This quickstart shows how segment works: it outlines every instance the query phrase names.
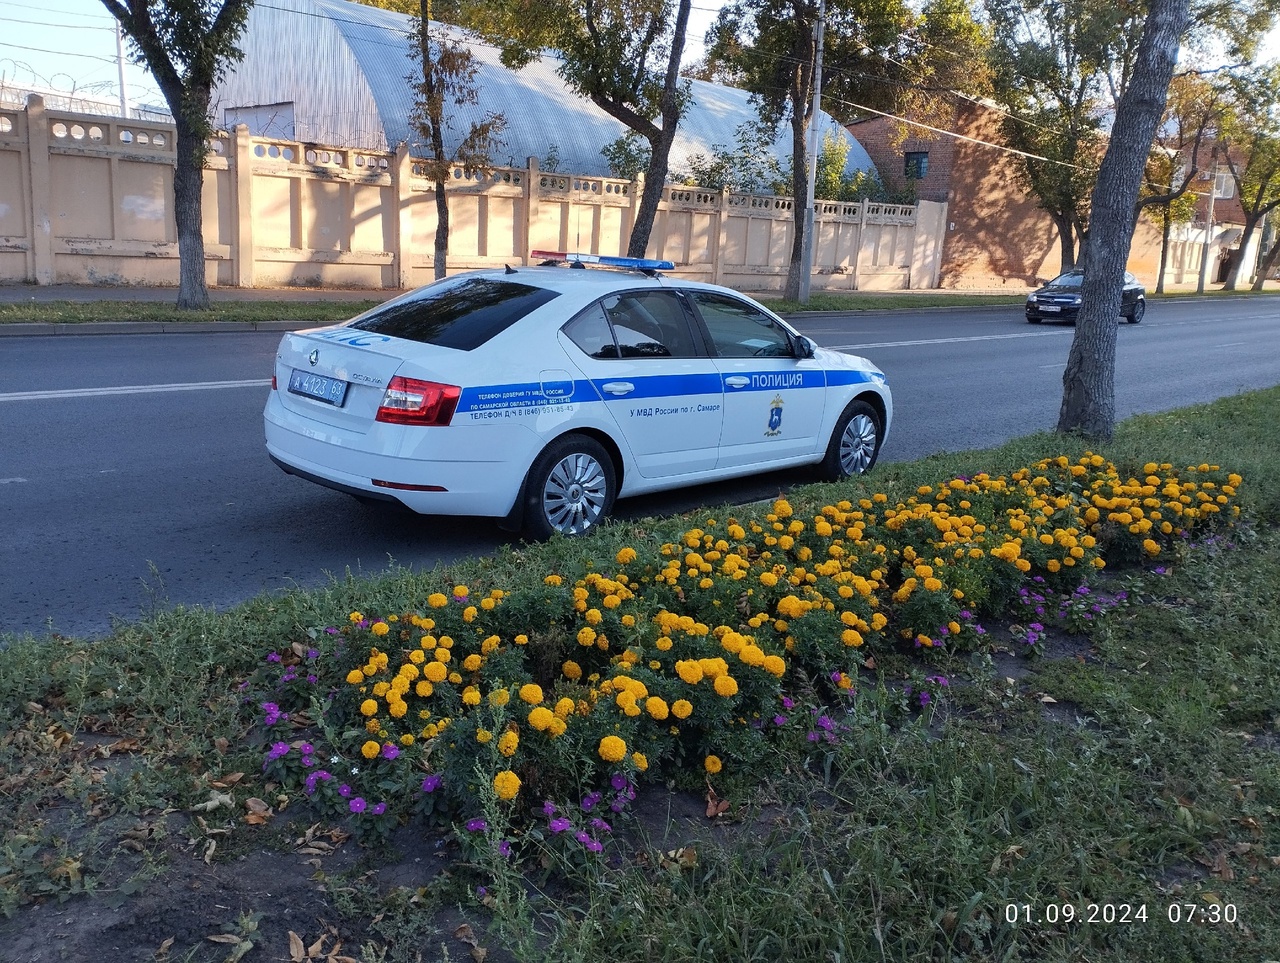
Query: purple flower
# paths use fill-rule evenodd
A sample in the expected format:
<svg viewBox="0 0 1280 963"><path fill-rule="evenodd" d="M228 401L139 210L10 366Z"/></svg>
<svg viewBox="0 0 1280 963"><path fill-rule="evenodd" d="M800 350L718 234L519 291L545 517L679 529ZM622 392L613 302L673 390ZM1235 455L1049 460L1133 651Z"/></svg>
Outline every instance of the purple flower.
<svg viewBox="0 0 1280 963"><path fill-rule="evenodd" d="M311 755L303 756L302 761L304 767L310 768L316 764L316 758Z"/></svg>
<svg viewBox="0 0 1280 963"><path fill-rule="evenodd" d="M484 898L487 894L487 888L483 886L478 886L476 891L477 897Z"/></svg>
<svg viewBox="0 0 1280 963"><path fill-rule="evenodd" d="M568 818L562 817L553 818L549 823L549 829L554 833L561 833L571 828L572 823Z"/></svg>
<svg viewBox="0 0 1280 963"><path fill-rule="evenodd" d="M351 796L352 790L350 786L344 783L340 785L338 790L339 794L345 798Z"/></svg>
<svg viewBox="0 0 1280 963"><path fill-rule="evenodd" d="M545 800L542 811L544 815L549 817L555 815L557 808L551 800Z"/></svg>
<svg viewBox="0 0 1280 963"><path fill-rule="evenodd" d="M371 815L380 816L386 812L387 806L386 802L379 802L370 809Z"/></svg>
<svg viewBox="0 0 1280 963"><path fill-rule="evenodd" d="M830 718L823 714L817 721L817 725L821 728L829 732L835 731L835 724Z"/></svg>
<svg viewBox="0 0 1280 963"><path fill-rule="evenodd" d="M785 709L789 710L793 709L795 704L793 700L788 697L782 697L782 702Z"/></svg>
<svg viewBox="0 0 1280 963"><path fill-rule="evenodd" d="M466 829L470 832L483 832L487 830L487 822L481 818L473 818L466 823Z"/></svg>
<svg viewBox="0 0 1280 963"><path fill-rule="evenodd" d="M591 840L590 834L584 830L580 830L575 834L575 838L581 843L585 845Z"/></svg>
<svg viewBox="0 0 1280 963"><path fill-rule="evenodd" d="M837 670L830 673L830 680L834 683L839 683L841 678L842 674L839 670Z"/></svg>
<svg viewBox="0 0 1280 963"><path fill-rule="evenodd" d="M335 627L327 627L325 630L326 634L333 635L339 634L339 630Z"/></svg>
<svg viewBox="0 0 1280 963"><path fill-rule="evenodd" d="M392 743L385 743L382 748L381 755L388 760L395 760L400 754L400 749Z"/></svg>
<svg viewBox="0 0 1280 963"><path fill-rule="evenodd" d="M607 833L611 832L611 826L604 820L598 817L592 819L590 825L594 830Z"/></svg>
<svg viewBox="0 0 1280 963"><path fill-rule="evenodd" d="M307 679L308 683L312 684L316 684L318 681L318 677L313 674L308 674Z"/></svg>
<svg viewBox="0 0 1280 963"><path fill-rule="evenodd" d="M927 706L931 701L931 695L926 691L921 691L919 694L919 702L922 707Z"/></svg>
<svg viewBox="0 0 1280 963"><path fill-rule="evenodd" d="M510 841L504 839L499 841L497 847L499 853L502 857L507 858L511 856L511 845Z"/></svg>
<svg viewBox="0 0 1280 963"><path fill-rule="evenodd" d="M602 851L603 845L600 841L593 839L587 839L584 844L588 851L598 853Z"/></svg>
<svg viewBox="0 0 1280 963"><path fill-rule="evenodd" d="M307 650L306 657L309 659L315 659L319 657L319 650L314 648L310 648Z"/></svg>
<svg viewBox="0 0 1280 963"><path fill-rule="evenodd" d="M438 774L432 774L423 779L421 786L422 793L432 793L438 789L442 782L442 777Z"/></svg>
<svg viewBox="0 0 1280 963"><path fill-rule="evenodd" d="M290 752L290 747L288 743L278 741L273 744L268 754L268 761L281 758Z"/></svg>
<svg viewBox="0 0 1280 963"><path fill-rule="evenodd" d="M281 656L275 652L270 652L266 657L266 661L274 663L281 663Z"/></svg>
<svg viewBox="0 0 1280 963"><path fill-rule="evenodd" d="M590 811L602 800L602 795L599 791L591 793L584 797L581 803L581 808L585 811Z"/></svg>
<svg viewBox="0 0 1280 963"><path fill-rule="evenodd" d="M611 786L616 791L621 791L625 789L627 785L627 779L624 773L615 773L611 778Z"/></svg>
<svg viewBox="0 0 1280 963"><path fill-rule="evenodd" d="M775 716L773 720L775 725L780 726L785 725L788 720L786 716L780 714Z"/></svg>
<svg viewBox="0 0 1280 963"><path fill-rule="evenodd" d="M363 813L367 807L367 803L362 797L356 796L350 800L348 805L351 812L356 814Z"/></svg>
<svg viewBox="0 0 1280 963"><path fill-rule="evenodd" d="M300 752L306 755L310 755L314 753L314 748L312 744L308 742L303 742L299 748Z"/></svg>

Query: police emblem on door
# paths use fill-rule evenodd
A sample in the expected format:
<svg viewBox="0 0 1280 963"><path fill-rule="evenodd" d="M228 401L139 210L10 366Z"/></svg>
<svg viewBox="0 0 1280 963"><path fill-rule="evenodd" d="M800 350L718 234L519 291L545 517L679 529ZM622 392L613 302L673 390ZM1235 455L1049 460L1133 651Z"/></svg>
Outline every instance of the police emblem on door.
<svg viewBox="0 0 1280 963"><path fill-rule="evenodd" d="M780 426L782 418L784 402L780 395L775 395L770 407L770 415L768 423L768 428L765 433L765 437L774 437L781 434Z"/></svg>

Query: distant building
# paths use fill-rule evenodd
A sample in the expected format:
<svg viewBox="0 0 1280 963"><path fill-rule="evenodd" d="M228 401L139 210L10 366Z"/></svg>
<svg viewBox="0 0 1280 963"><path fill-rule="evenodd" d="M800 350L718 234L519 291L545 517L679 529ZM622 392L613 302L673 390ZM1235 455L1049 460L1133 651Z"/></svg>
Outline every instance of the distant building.
<svg viewBox="0 0 1280 963"><path fill-rule="evenodd" d="M245 55L215 92L215 120L229 129L243 123L256 135L342 147L387 151L407 142L413 155L425 153L409 123L414 97L408 77L418 69L410 55L409 16L342 0L278 0L253 6L241 45ZM528 157L555 158L557 171L598 177L610 173L600 150L627 132L627 127L569 89L557 73L557 61L547 56L516 72L502 66L495 48L472 42L477 67L478 104L453 108L453 125L446 138L446 151L454 152L471 123L495 112L505 115L504 148L492 158L497 165L524 166ZM760 116L746 91L693 80L690 105L680 123L669 160L672 173L687 169L694 154L710 155L716 145L733 146L737 127ZM849 143L846 172L875 171L870 158L852 135L824 113L824 127ZM789 132L783 130L773 150L785 167L790 163Z"/></svg>
<svg viewBox="0 0 1280 963"><path fill-rule="evenodd" d="M939 286L970 289L1034 285L1058 274L1062 263L1058 230L1037 199L1023 188L1019 173L1020 157L1003 147L1002 113L993 105L955 97L949 119L932 125L949 130L949 135L911 127L902 139L894 121L878 116L849 126L874 161L882 181L891 191L913 185L917 198L948 203L947 226ZM1166 269L1166 283L1196 282L1204 250L1208 187L1215 174L1208 172L1194 188L1204 192L1193 223L1174 227ZM1210 281L1220 280L1222 264L1233 252L1243 221L1238 201L1219 200L1214 209L1214 227L1209 241ZM1145 215L1139 220L1126 266L1150 288L1155 288L1161 257L1160 226ZM1226 197L1219 171L1217 197Z"/></svg>

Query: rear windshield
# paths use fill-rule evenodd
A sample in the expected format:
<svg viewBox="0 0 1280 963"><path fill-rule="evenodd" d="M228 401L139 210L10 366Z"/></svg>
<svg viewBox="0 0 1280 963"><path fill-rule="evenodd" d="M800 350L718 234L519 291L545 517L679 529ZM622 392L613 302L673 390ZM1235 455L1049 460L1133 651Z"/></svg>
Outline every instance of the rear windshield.
<svg viewBox="0 0 1280 963"><path fill-rule="evenodd" d="M488 278L472 277L433 285L374 309L352 322L350 327L403 339L462 350L471 350L483 344L529 313L558 296L557 292L525 284Z"/></svg>

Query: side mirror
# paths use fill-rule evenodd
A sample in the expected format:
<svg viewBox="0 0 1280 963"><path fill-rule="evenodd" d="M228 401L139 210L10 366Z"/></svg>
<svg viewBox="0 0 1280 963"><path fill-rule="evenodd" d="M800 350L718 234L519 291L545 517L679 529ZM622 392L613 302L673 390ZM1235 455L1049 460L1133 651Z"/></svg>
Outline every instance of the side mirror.
<svg viewBox="0 0 1280 963"><path fill-rule="evenodd" d="M795 354L798 359L810 359L815 356L816 346L810 339L804 336L798 336L795 340Z"/></svg>

